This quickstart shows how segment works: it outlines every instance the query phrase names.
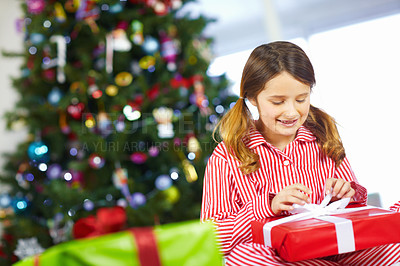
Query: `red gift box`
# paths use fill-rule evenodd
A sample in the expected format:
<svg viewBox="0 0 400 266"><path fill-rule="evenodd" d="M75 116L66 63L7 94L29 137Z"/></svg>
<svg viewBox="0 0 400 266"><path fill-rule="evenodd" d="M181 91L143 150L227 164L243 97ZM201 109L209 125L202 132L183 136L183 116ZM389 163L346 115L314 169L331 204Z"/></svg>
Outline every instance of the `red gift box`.
<svg viewBox="0 0 400 266"><path fill-rule="evenodd" d="M271 237L271 246L276 250L280 257L290 262L311 259L344 253L339 251L338 239L336 227L334 223L321 220L317 218L288 222L273 227L270 231ZM339 217L351 220L352 227L354 234L349 233L345 233L347 239L344 244L354 241L354 251L381 245L400 242L400 213L377 208L370 208L361 210L357 209L352 212L331 215L327 217ZM255 221L251 223L253 239L254 243L265 244L263 228L266 223L277 220L277 217L273 218Z"/></svg>

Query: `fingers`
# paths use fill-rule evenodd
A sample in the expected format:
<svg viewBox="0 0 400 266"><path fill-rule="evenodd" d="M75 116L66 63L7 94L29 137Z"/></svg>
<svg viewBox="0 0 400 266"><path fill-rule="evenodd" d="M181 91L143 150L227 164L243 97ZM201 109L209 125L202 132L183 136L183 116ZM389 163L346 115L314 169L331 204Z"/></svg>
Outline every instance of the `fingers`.
<svg viewBox="0 0 400 266"><path fill-rule="evenodd" d="M289 186L288 186L281 190L274 198L271 203L272 210L276 215L283 211L288 211L293 210L293 204L295 203L300 205L304 205L307 202L311 203L311 199L307 196L313 192L307 187L301 184L294 184Z"/></svg>
<svg viewBox="0 0 400 266"><path fill-rule="evenodd" d="M312 194L312 191L307 187L299 183L295 183L297 184L294 184L288 187L292 187L307 194Z"/></svg>
<svg viewBox="0 0 400 266"><path fill-rule="evenodd" d="M336 182L337 179L333 178L329 178L326 180L325 187L325 195L327 195L331 193L332 189L332 188Z"/></svg>
<svg viewBox="0 0 400 266"><path fill-rule="evenodd" d="M355 194L355 190L352 188L350 188L350 189L347 193L343 195L343 198L350 198L354 196Z"/></svg>
<svg viewBox="0 0 400 266"><path fill-rule="evenodd" d="M351 183L344 180L342 179L330 178L326 180L325 189L325 193L328 194L332 193L332 196L336 199L351 197L355 194L355 190L351 188Z"/></svg>

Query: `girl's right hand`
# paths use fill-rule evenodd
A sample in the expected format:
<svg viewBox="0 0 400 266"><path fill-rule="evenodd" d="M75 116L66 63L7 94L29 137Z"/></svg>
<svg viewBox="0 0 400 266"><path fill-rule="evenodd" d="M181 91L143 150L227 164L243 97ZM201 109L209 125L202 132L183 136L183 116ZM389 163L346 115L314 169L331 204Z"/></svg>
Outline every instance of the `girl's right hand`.
<svg viewBox="0 0 400 266"><path fill-rule="evenodd" d="M292 205L295 203L300 205L304 205L306 203L310 203L311 201L310 197L306 194L310 194L313 192L309 188L299 183L294 184L284 188L274 197L271 203L271 208L274 213L278 215L283 211L290 211L294 209Z"/></svg>

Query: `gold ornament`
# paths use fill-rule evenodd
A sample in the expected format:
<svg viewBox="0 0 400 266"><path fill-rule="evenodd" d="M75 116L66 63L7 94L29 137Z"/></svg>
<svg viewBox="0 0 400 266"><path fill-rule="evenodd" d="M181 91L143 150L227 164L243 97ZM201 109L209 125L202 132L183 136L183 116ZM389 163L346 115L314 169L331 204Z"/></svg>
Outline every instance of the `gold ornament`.
<svg viewBox="0 0 400 266"><path fill-rule="evenodd" d="M86 88L84 84L82 83L84 82L77 81L75 82L73 82L70 86L70 91L73 93L84 93L86 90Z"/></svg>
<svg viewBox="0 0 400 266"><path fill-rule="evenodd" d="M171 186L171 187L165 190L164 192L166 195L166 200L173 204L177 202L178 201L180 197L180 193L176 186Z"/></svg>
<svg viewBox="0 0 400 266"><path fill-rule="evenodd" d="M116 96L118 93L118 87L114 85L111 85L107 86L105 91L108 96Z"/></svg>
<svg viewBox="0 0 400 266"><path fill-rule="evenodd" d="M130 73L126 72L122 72L118 74L117 74L115 78L115 82L118 86L122 86L122 87L130 85L133 79L133 77Z"/></svg>
<svg viewBox="0 0 400 266"><path fill-rule="evenodd" d="M150 67L154 66L156 62L155 57L151 56L144 56L144 57L140 59L139 64L140 68L145 69L145 70L150 68Z"/></svg>

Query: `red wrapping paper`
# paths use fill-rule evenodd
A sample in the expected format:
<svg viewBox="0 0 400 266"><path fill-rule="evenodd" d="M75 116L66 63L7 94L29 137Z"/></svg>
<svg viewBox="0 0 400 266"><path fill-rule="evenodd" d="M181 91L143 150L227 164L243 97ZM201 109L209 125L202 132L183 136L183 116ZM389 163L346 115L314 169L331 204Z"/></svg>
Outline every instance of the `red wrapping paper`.
<svg viewBox="0 0 400 266"><path fill-rule="evenodd" d="M338 254L338 248L335 229L335 224L313 218L305 220L286 223L273 227L271 232L272 246L277 252L281 258L291 262L328 256ZM360 250L381 245L400 242L400 213L377 208L374 208L342 214L332 215L352 220L353 225L355 249ZM252 222L251 224L254 243L264 244L263 228L264 224L278 218L272 218Z"/></svg>

